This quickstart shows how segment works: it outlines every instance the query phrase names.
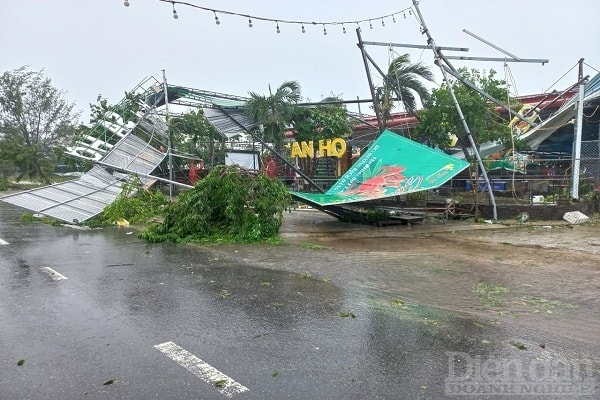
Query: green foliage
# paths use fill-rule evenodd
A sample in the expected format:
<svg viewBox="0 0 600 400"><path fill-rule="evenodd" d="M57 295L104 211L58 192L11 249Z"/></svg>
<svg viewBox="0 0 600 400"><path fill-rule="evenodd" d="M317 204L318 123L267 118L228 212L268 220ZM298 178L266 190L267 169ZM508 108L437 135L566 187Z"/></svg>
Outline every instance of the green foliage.
<svg viewBox="0 0 600 400"><path fill-rule="evenodd" d="M103 213L85 222L86 226L94 227L111 225L120 219L124 219L133 224L141 224L149 222L153 218L160 215L167 204L169 200L159 191L151 191L142 187L138 178L129 183L124 184L123 190L113 203L104 208Z"/></svg>
<svg viewBox="0 0 600 400"><path fill-rule="evenodd" d="M0 158L3 162L3 168L16 176L18 181L25 177L32 179L39 179L46 183L50 183L49 176L56 164L56 149L69 143L76 132L74 122L77 117L73 112L74 104L70 104L64 97L64 93L53 87L50 79L45 77L42 72L30 71L25 66L0 75Z"/></svg>
<svg viewBox="0 0 600 400"><path fill-rule="evenodd" d="M439 89L433 90L429 99L425 104L425 109L418 113L420 124L415 129L415 139L419 141L427 141L433 146L438 146L443 149L448 147L449 135L453 133L457 135L463 147L470 145L464 133L464 128L452 99L449 86L445 82ZM478 143L497 140L510 140L510 129L507 124L495 110L495 105L489 101L477 92L457 81L451 84L456 97L471 132ZM495 79L495 71L491 70L487 73L475 70L459 69L460 74L481 89L493 97L499 99L506 99L505 81Z"/></svg>
<svg viewBox="0 0 600 400"><path fill-rule="evenodd" d="M294 111L291 122L296 132L295 140L300 141L306 141L324 139L329 139L337 137L345 137L352 132L352 122L349 120L347 111L344 107L334 104L324 104L311 108L303 108L297 107ZM323 100L337 100L335 97Z"/></svg>
<svg viewBox="0 0 600 400"><path fill-rule="evenodd" d="M281 180L267 178L265 174L252 174L235 165L216 167L192 189L185 192L178 197L178 201L166 209L163 223L151 226L139 236L150 242L172 241L178 242L253 242L269 240L277 234L282 223L284 210L289 201L289 194Z"/></svg>
<svg viewBox="0 0 600 400"><path fill-rule="evenodd" d="M284 140L284 132L286 128L291 121L296 105L301 98L301 89L299 83L295 81L286 81L281 84L273 94L269 84L269 96L260 95L254 92L248 92L251 98L247 103L245 107L245 113L255 121L258 125L262 125L263 129L262 132L256 132L261 136L263 140L274 145L278 150L282 147Z"/></svg>
<svg viewBox="0 0 600 400"><path fill-rule="evenodd" d="M2 175L0 175L0 191L6 191L8 188L8 180Z"/></svg>
<svg viewBox="0 0 600 400"><path fill-rule="evenodd" d="M128 121L135 117L138 112L142 111L141 106L143 102L142 95L129 92L125 92L125 97L122 101L115 105L110 105L107 99L99 95L98 95L96 104L89 104L90 108L90 122L93 123L103 120L107 120L107 115L114 113L118 114L124 121ZM112 122L116 121L116 117L111 116L108 120Z"/></svg>
<svg viewBox="0 0 600 400"><path fill-rule="evenodd" d="M196 111L191 111L180 116L169 119L169 125L172 136L173 146L174 147L191 154L197 155L198 157L208 161L210 165L218 164L221 159L224 159L224 143L222 135L216 131L213 125L209 123L202 110L200 109Z"/></svg>
<svg viewBox="0 0 600 400"><path fill-rule="evenodd" d="M38 217L37 217L32 214L22 214L21 216L21 220L27 222L39 222L50 225L54 226L58 226L62 224L62 221L56 219L48 216Z"/></svg>
<svg viewBox="0 0 600 400"><path fill-rule="evenodd" d="M427 101L429 97L429 91L425 86L422 81L428 81L433 82L434 78L430 68L420 63L411 64L409 54L404 54L395 58L390 64L382 86L376 88L376 92L377 106L385 119L389 119L391 111L394 107L394 100L399 99L407 112L413 115L416 114L417 106L417 97L423 102Z"/></svg>

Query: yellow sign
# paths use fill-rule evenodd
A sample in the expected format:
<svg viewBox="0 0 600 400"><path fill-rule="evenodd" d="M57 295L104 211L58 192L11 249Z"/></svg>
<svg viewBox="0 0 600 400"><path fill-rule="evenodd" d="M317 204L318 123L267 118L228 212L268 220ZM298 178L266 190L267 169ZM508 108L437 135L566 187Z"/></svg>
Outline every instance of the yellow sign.
<svg viewBox="0 0 600 400"><path fill-rule="evenodd" d="M346 142L341 138L319 140L318 145L318 151L320 156L327 156L341 158L346 152ZM315 149L313 141L309 141L307 142L292 142L291 144L287 144L286 147L291 150L291 158L297 157L302 158L315 158Z"/></svg>

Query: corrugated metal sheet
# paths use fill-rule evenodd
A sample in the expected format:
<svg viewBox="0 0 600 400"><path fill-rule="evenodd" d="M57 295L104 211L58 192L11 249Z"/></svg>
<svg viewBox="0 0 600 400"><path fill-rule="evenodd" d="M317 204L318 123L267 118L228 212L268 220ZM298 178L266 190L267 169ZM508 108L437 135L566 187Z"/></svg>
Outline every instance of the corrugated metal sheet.
<svg viewBox="0 0 600 400"><path fill-rule="evenodd" d="M549 137L557 130L563 126L567 125L576 115L575 104L579 100L579 96L575 95L567 102L555 113L549 118L520 137L519 139L526 143L533 149L537 149L540 144ZM586 84L584 90L584 103L600 97L600 74L598 74Z"/></svg>
<svg viewBox="0 0 600 400"><path fill-rule="evenodd" d="M256 126L255 122L244 114L244 110L240 108L225 109L226 113L219 109L211 108L202 108L204 114L208 120L215 128L218 132L228 139L239 134L246 133L241 126L242 126L247 130L249 130Z"/></svg>
<svg viewBox="0 0 600 400"><path fill-rule="evenodd" d="M150 174L162 161L166 156L166 154L153 147L148 143L130 133L122 138L100 161L102 164L110 166L120 170L133 173Z"/></svg>
<svg viewBox="0 0 600 400"><path fill-rule="evenodd" d="M560 128L568 124L575 117L576 111L574 107L579 95L575 95L561 106L561 108L548 118L519 137L520 140L529 146L533 150L537 149L540 144ZM600 98L600 74L596 74L585 86L584 91L584 103ZM483 158L505 148L505 146L499 142L490 142L482 145L479 152ZM458 158L464 159L464 153L461 151L452 155Z"/></svg>
<svg viewBox="0 0 600 400"><path fill-rule="evenodd" d="M121 182L115 178L99 166L95 166L80 178L65 182L40 188L17 193L0 198L0 200L26 209L70 223L77 223L82 222L102 212L105 207L114 201L121 191Z"/></svg>
<svg viewBox="0 0 600 400"><path fill-rule="evenodd" d="M168 128L165 122L157 116L149 114L142 118L138 121L138 125L142 127L150 136L158 134L163 138L167 137Z"/></svg>

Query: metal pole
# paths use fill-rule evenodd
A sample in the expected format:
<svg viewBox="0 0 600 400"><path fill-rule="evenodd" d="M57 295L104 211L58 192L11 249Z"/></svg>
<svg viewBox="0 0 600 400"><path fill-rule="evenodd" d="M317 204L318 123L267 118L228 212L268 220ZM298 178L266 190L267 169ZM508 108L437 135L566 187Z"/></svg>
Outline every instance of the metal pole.
<svg viewBox="0 0 600 400"><path fill-rule="evenodd" d="M467 123L465 119L453 89L450 83L445 69L442 68L441 61L444 61L442 53L437 47L430 33L429 32L418 6L418 0L412 0L416 13L418 14L419 22L422 28L422 33L427 36L428 42L434 53L434 57L437 65L439 66L444 78L447 83L453 101L462 124L464 128L482 173L489 194L490 202L492 203L493 211L493 219L497 221L497 211L496 204L491 185L490 183L477 147ZM449 64L446 59L444 63ZM476 184L476 190L478 189L478 184Z"/></svg>
<svg viewBox="0 0 600 400"><path fill-rule="evenodd" d="M359 43L358 42L358 47L360 48L367 77L372 98L373 105L376 116L377 117L379 133L382 133L384 129L384 125L378 108L376 99L375 92L371 76L369 69L367 58L365 51L364 46L360 32L360 28L357 28L356 31Z"/></svg>
<svg viewBox="0 0 600 400"><path fill-rule="evenodd" d="M173 183L172 185L173 177L173 168L172 145L172 138L171 131L169 127L169 115L168 88L165 70L163 68L163 87L165 103L165 107L168 137L168 147L167 151L168 159L169 181L169 199L172 200L173 192Z"/></svg>
<svg viewBox="0 0 600 400"><path fill-rule="evenodd" d="M521 61L521 59L515 55L514 55L503 49L480 37L469 31L465 29L462 31L473 37L492 47L497 50L511 57L516 61Z"/></svg>
<svg viewBox="0 0 600 400"><path fill-rule="evenodd" d="M280 154L267 143L260 137L249 130L222 107L218 106L216 107L224 114L233 122L245 132L252 136L256 140L262 144L268 150L274 154L286 164L292 168L296 172L301 176L314 187L322 193L326 191L322 188L299 169L296 166L289 162Z"/></svg>
<svg viewBox="0 0 600 400"><path fill-rule="evenodd" d="M389 84L387 75L377 64L369 54L365 51L364 50L364 55L371 63L384 79L386 83L388 83ZM392 88L395 93L397 97L397 99L401 100L402 96L400 92L399 93L399 88L394 87Z"/></svg>
<svg viewBox="0 0 600 400"><path fill-rule="evenodd" d="M579 187L580 169L581 147L582 132L584 96L584 85L582 84L579 88L579 98L576 104L577 109L575 137L574 146L572 180L573 178L572 191L572 199L579 200Z"/></svg>

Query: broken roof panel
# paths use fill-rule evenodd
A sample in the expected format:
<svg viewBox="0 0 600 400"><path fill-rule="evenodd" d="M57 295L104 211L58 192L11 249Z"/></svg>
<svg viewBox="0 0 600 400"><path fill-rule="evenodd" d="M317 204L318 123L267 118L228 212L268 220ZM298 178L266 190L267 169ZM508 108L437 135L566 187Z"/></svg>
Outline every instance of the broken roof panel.
<svg viewBox="0 0 600 400"><path fill-rule="evenodd" d="M519 138L522 141L526 143L533 149L537 149L539 145L557 130L566 125L574 118L576 113L575 104L579 100L579 96L573 96L570 100L563 104L559 110L550 117L537 126L533 128ZM584 103L600 97L600 74L598 74L586 84L584 88Z"/></svg>
<svg viewBox="0 0 600 400"><path fill-rule="evenodd" d="M121 182L115 178L102 168L95 165L91 170L80 178L61 183L4 196L0 200L32 211L70 223L77 223L82 222L102 212L105 207L114 201L121 191Z"/></svg>
<svg viewBox="0 0 600 400"><path fill-rule="evenodd" d="M147 142L130 133L124 137L111 149L109 153L100 160L100 163L123 171L148 175L162 162L166 154L153 147Z"/></svg>
<svg viewBox="0 0 600 400"><path fill-rule="evenodd" d="M221 108L217 109L213 108L203 108L204 115L220 134L229 139L234 136L238 135L242 133L247 133L243 130L250 130L256 126L256 124L253 119L245 115L243 108Z"/></svg>

